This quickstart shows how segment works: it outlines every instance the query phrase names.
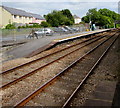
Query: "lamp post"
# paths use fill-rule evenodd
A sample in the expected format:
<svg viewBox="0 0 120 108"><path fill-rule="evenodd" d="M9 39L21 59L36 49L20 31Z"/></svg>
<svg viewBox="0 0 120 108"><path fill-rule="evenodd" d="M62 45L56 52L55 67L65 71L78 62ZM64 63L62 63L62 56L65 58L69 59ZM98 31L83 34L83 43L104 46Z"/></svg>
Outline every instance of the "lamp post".
<svg viewBox="0 0 120 108"><path fill-rule="evenodd" d="M92 28L91 23L92 25L91 17L90 15L89 18L90 30L91 32L91 26Z"/></svg>

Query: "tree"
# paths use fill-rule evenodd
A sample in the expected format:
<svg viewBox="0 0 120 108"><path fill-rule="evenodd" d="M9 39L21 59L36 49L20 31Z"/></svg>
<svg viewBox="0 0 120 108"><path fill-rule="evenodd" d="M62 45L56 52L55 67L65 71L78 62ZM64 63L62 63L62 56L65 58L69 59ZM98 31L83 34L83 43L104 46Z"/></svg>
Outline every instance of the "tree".
<svg viewBox="0 0 120 108"><path fill-rule="evenodd" d="M51 26L56 27L54 26L59 26L59 24L58 20L55 16L56 13L57 15L57 11L53 11L53 12L48 14L45 16L46 20Z"/></svg>
<svg viewBox="0 0 120 108"><path fill-rule="evenodd" d="M108 26L112 25L112 23L111 18L106 16L100 15L100 17L98 21L97 20L97 25L102 26Z"/></svg>
<svg viewBox="0 0 120 108"><path fill-rule="evenodd" d="M56 27L64 25L72 25L74 23L72 14L70 12L68 9L64 9L66 10L58 11L55 10L50 13L46 15L44 15L44 16L46 20L51 26Z"/></svg>
<svg viewBox="0 0 120 108"><path fill-rule="evenodd" d="M82 21L86 23L90 23L90 16L88 15L83 17L82 16Z"/></svg>
<svg viewBox="0 0 120 108"><path fill-rule="evenodd" d="M89 22L92 21L92 23L96 23L96 20L97 22L100 18L100 15L98 11L97 12L97 8L92 8L94 9L89 9L86 15L87 15L87 16L89 20Z"/></svg>
<svg viewBox="0 0 120 108"><path fill-rule="evenodd" d="M114 21L119 19L120 15L116 13L115 12L105 8L103 9L99 9L98 12L96 8L92 8L94 9L89 9L86 15L86 16L83 17L82 20L83 21L86 23L89 23L90 21L93 23L94 23L99 26L113 27L113 25Z"/></svg>
<svg viewBox="0 0 120 108"><path fill-rule="evenodd" d="M42 21L41 24L42 27L50 27L50 24L44 21Z"/></svg>
<svg viewBox="0 0 120 108"><path fill-rule="evenodd" d="M100 9L98 12L103 15L109 17L113 20L118 20L119 18L119 14L115 13L115 12L105 8L104 9Z"/></svg>
<svg viewBox="0 0 120 108"><path fill-rule="evenodd" d="M65 9L61 11L65 17L66 16L70 21L71 19L71 23L74 23L74 18L71 13L70 10L66 9Z"/></svg>

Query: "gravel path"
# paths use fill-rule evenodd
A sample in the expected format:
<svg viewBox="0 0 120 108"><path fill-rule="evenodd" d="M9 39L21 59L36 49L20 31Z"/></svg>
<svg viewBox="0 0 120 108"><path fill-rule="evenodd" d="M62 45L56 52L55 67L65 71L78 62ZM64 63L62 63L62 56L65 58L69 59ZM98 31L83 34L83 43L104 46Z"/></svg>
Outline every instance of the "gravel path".
<svg viewBox="0 0 120 108"><path fill-rule="evenodd" d="M55 51L60 49L61 48L65 48L65 47L69 45L67 44L72 45L73 45L73 44L87 39L82 38L84 39L79 39L75 40L62 44L61 44L50 50L45 51L33 57L29 58L21 58L13 60L8 61L3 63L2 70L3 71L5 71L6 70L14 67L24 63L24 62L28 62L33 60L39 57L41 57L51 53ZM104 35L110 33L108 32L102 32L104 33L100 33L92 36L92 37Z"/></svg>
<svg viewBox="0 0 120 108"><path fill-rule="evenodd" d="M98 84L102 81L104 83L109 82L109 83L111 82L112 84L112 81L117 81L117 77L118 69L119 65L118 65L120 60L119 60L120 58L117 57L120 56L120 52L119 54L118 50L120 35L118 40L117 38L117 40L111 48L108 53L102 61L98 67L94 72L94 74L90 76L86 83L85 85L84 83L83 89L79 91L73 99L70 104L70 106L83 106L85 102L85 101L91 94L95 89Z"/></svg>
<svg viewBox="0 0 120 108"><path fill-rule="evenodd" d="M105 46L108 46L110 42L108 42L106 43L94 52L92 53L83 60L76 65L75 68L77 67L77 69L71 68L73 69L64 74L64 76L60 77L59 80L56 81L54 85L54 82L51 86L47 87L47 89L43 92L41 93L28 103L27 102L27 106L59 106L63 105L68 96L70 95L77 86L80 83L87 73L89 71L96 61L106 48ZM59 93L57 92L56 94L56 92L59 88ZM114 40L112 39L114 38L110 39L110 41ZM70 76L70 73L74 73L72 74ZM96 54L97 52L97 56ZM65 90L65 94L64 92ZM74 74L76 75L73 75Z"/></svg>
<svg viewBox="0 0 120 108"><path fill-rule="evenodd" d="M90 41L88 42L86 42L82 44L76 46L68 49L64 51L62 51L58 53L51 56L47 57L44 59L38 61L27 66L22 67L24 68L17 69L14 71L6 75L6 74L2 76L3 78L3 79L2 83L5 84L18 78L21 76L22 76L36 69L37 69L42 66L46 65L48 63L53 62L51 61L55 60L60 57L67 54L72 51L79 48L80 47L86 44L86 43L90 43ZM56 49L59 50L63 47L61 46ZM74 42L74 44L79 42L79 41L75 41L77 42ZM81 42L81 39L80 41ZM69 45L70 47L70 44Z"/></svg>
<svg viewBox="0 0 120 108"><path fill-rule="evenodd" d="M26 96L34 90L36 89L41 85L46 82L46 81L54 76L60 71L64 68L69 65L68 63L72 60L74 60L71 58L79 57L79 56L84 54L84 52L85 48L82 52L81 50L81 53L78 53L72 57L69 55L70 56L65 59L64 57L64 59L59 61L58 63L54 63L50 66L46 67L46 68L39 71L35 74L30 77L26 78L25 80L21 81L18 83L12 86L7 89L4 90L3 99L2 103L4 104L2 105L7 105L7 106L11 105L9 106L13 105L19 100ZM12 100L12 99L16 99L17 100ZM21 92L22 90L22 94Z"/></svg>
<svg viewBox="0 0 120 108"><path fill-rule="evenodd" d="M57 63L53 63L52 65L47 67L44 69L40 70L40 72L38 72L32 76L16 84L11 87L10 87L7 89L6 89L0 93L1 94L3 95L3 101L2 99L3 106L6 105L6 106L13 105L28 94L29 93L37 88L38 88L38 84L39 86L41 85L49 79L53 77L55 75L61 70L67 66L73 61L79 57L80 56L84 54L85 52L97 44L96 42L94 45L93 43L93 46L89 47L86 48L79 51L71 56L72 55L70 55L62 60L58 61ZM27 59L24 60L20 62L18 62L18 64L24 61L27 61ZM34 58L30 58L30 60L33 59L35 59L35 56ZM53 50L52 48L51 52ZM37 64L38 66L40 65L38 64ZM62 48L64 45L61 47ZM66 45L68 45L67 43ZM58 48L57 46L56 48ZM22 94L21 92L22 90ZM13 100L14 99L16 100Z"/></svg>

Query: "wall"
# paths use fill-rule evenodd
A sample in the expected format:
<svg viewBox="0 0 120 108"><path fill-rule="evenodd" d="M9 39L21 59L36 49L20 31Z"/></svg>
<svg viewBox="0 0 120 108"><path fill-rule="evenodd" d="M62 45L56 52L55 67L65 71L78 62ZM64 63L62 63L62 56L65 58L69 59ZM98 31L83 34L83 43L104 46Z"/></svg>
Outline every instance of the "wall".
<svg viewBox="0 0 120 108"><path fill-rule="evenodd" d="M0 28L3 28L4 27L8 24L13 22L12 16L9 12L4 9L5 8L0 7Z"/></svg>
<svg viewBox="0 0 120 108"><path fill-rule="evenodd" d="M35 18L22 16L16 15L16 19L13 14L12 16L11 13L10 13L4 9L5 8L0 7L0 28L2 28L6 26L7 24L12 23L10 24L15 23L16 23L20 24L18 23L23 24L36 23L42 24L41 23L42 21L46 21L44 20L36 20Z"/></svg>
<svg viewBox="0 0 120 108"><path fill-rule="evenodd" d="M41 24L42 21L47 21L45 20L41 20L34 18L33 17L32 23L36 23Z"/></svg>
<svg viewBox="0 0 120 108"><path fill-rule="evenodd" d="M19 16L17 15L15 19L13 14L12 19L13 17L13 22L18 23L26 24L27 23L28 24L32 22L32 18L30 17Z"/></svg>
<svg viewBox="0 0 120 108"><path fill-rule="evenodd" d="M81 21L81 19L77 18L75 19L73 20L75 20L75 24L79 24Z"/></svg>

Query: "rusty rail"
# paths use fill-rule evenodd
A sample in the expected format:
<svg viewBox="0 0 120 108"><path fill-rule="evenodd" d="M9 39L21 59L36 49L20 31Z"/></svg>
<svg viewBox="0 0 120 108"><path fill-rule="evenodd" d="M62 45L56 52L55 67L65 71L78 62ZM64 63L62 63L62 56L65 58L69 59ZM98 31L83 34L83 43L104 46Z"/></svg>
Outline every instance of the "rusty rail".
<svg viewBox="0 0 120 108"><path fill-rule="evenodd" d="M95 64L93 66L85 77L78 86L73 92L70 96L66 101L62 107L63 108L67 107L67 106L75 95L79 89L80 89L87 79L93 72L97 67L103 58L107 53L111 47L115 42L117 40L118 36L113 40L113 41L107 48L99 58Z"/></svg>
<svg viewBox="0 0 120 108"><path fill-rule="evenodd" d="M81 46L73 51L70 52L58 58L57 59L50 62L32 71L14 80L6 84L1 86L0 89L4 89L22 80L34 74L39 70L44 68L49 65L65 57L66 56L67 56L72 53L88 45L93 43L94 42L95 42L100 39L104 37L99 37L99 38L92 41L93 42L88 43L85 45Z"/></svg>
<svg viewBox="0 0 120 108"><path fill-rule="evenodd" d="M87 40L80 42L71 46L69 46L58 51L56 51L50 54L44 56L31 61L17 66L2 72L0 72L0 75L8 74L8 73L12 72L12 71L20 68L24 66L29 65L39 60L41 60L47 57L60 52L73 47L83 43L91 40L97 37L92 37L94 38L91 38ZM103 36L104 37L107 35Z"/></svg>
<svg viewBox="0 0 120 108"><path fill-rule="evenodd" d="M51 83L55 81L55 79L56 81L58 77L59 78L63 73L64 75L64 71L65 72L73 66L79 61L83 59L83 58L91 53L95 50L100 46L106 42L108 40L114 36L112 36L110 37L99 44L93 48L81 57L80 58L76 60L67 67L61 71L61 72L56 75L51 79L41 86L36 90L34 91L30 94L24 98L19 102L15 105L14 106L15 108L21 106L23 106L28 102L42 91L48 86L52 84Z"/></svg>

